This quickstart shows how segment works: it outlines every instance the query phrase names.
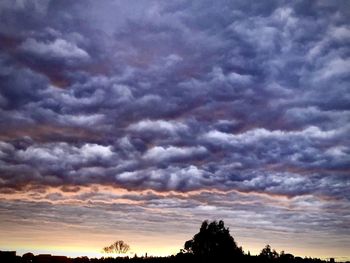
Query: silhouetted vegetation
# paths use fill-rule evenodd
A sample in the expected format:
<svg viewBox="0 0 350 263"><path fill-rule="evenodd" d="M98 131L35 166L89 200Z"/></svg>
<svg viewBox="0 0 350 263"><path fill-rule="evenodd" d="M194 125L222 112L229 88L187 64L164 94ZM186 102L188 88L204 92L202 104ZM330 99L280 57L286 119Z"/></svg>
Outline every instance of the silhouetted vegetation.
<svg viewBox="0 0 350 263"><path fill-rule="evenodd" d="M182 253L192 254L196 257L205 260L218 259L227 261L236 258L240 258L243 256L243 252L241 248L238 248L236 243L233 238L229 233L229 229L224 227L224 222L222 221L217 222L215 221L208 223L208 221L204 221L201 226L199 232L190 240L186 241Z"/></svg>
<svg viewBox="0 0 350 263"><path fill-rule="evenodd" d="M296 257L283 251L279 253L268 245L264 247L259 255L252 257L248 251L247 255L240 246L239 248L233 238L229 233L229 229L225 227L223 221L215 221L211 222L205 221L202 224L198 233L194 235L192 239L185 242L184 247L178 254L166 257L137 257L136 255L133 257L105 257L98 259L94 258L90 259L86 257L70 258L62 256L40 255L35 256L31 253L26 253L21 257L16 255L16 251L0 251L0 262L9 263L137 263L141 262L152 263L235 263L323 263L327 262L334 263L334 258L328 261L315 258L306 258ZM103 249L106 253L125 253L130 249L129 245L122 241L118 241Z"/></svg>
<svg viewBox="0 0 350 263"><path fill-rule="evenodd" d="M120 254L124 254L130 250L130 246L128 244L121 240L115 242L109 246L103 248L102 251L104 253L111 253Z"/></svg>

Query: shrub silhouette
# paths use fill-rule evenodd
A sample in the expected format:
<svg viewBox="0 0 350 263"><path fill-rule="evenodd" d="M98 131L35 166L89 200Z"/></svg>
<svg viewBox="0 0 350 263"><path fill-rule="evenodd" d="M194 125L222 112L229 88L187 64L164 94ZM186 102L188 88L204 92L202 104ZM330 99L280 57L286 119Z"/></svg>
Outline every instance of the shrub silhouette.
<svg viewBox="0 0 350 263"><path fill-rule="evenodd" d="M193 238L185 242L183 252L189 253L202 258L223 258L228 259L244 255L242 249L237 247L237 245L233 238L229 233L229 229L224 226L224 223L221 219L219 222L215 221L208 223L208 221L204 221L201 226L199 233L195 234Z"/></svg>

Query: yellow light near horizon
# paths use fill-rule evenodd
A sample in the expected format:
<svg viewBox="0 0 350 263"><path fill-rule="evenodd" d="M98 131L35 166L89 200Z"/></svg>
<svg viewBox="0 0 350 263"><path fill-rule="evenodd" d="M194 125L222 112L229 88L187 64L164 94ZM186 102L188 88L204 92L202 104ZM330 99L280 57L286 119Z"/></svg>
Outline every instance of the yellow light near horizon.
<svg viewBox="0 0 350 263"><path fill-rule="evenodd" d="M96 234L89 232L85 233L75 229L63 231L63 229L48 232L44 230L47 228L41 228L44 233L37 229L29 229L25 236L23 232L19 233L11 233L12 240L0 240L0 246L1 250L15 250L19 256L28 252L36 254L44 254L61 255L71 257L75 257L88 256L89 258L114 257L117 255L101 253L102 248L112 243L115 236L106 234ZM178 253L183 246L184 242L190 238L190 234L183 235L176 233L170 235L166 235L162 233L153 233L153 235L136 232L120 232L116 236L130 245L132 249L125 256L133 257L136 253L139 257L147 255L152 256L170 256ZM307 246L303 247L302 244L295 243L291 245L282 244L276 240L269 239L270 246L278 252L283 250L296 256L306 257L315 257L325 259L332 257L342 259L342 261L348 260L347 251L340 248L329 247L321 252L317 246ZM266 244L256 241L251 238L245 238L238 235L235 239L239 246L242 246L246 254L249 250L251 255L257 255ZM10 231L5 233L10 236Z"/></svg>
<svg viewBox="0 0 350 263"><path fill-rule="evenodd" d="M62 246L47 246L43 245L31 246L18 246L0 247L4 250L16 251L18 255L22 255L26 253L30 252L36 255L41 254L45 254L58 255L70 257L81 257L86 256L90 258L113 257L122 256L126 256L133 257L135 254L140 257L145 255L152 256L169 256L174 255L178 253L180 248L168 246L169 247L153 247L150 245L136 247L129 252L123 255L109 254L102 253L100 249L96 247ZM310 249L304 249L291 249L290 251L286 251L286 253L290 253L296 256L306 257L307 256L315 257L323 259L329 259L331 256L328 254L332 251L325 252L324 256L319 254L310 255ZM261 248L256 245L245 246L245 250L246 254L249 250L251 255L255 255L260 254ZM338 259L342 261L349 261L350 259L348 256L344 256L340 255L335 259L340 258Z"/></svg>
<svg viewBox="0 0 350 263"><path fill-rule="evenodd" d="M36 255L41 254L45 254L58 255L72 257L81 257L85 256L97 258L106 257L119 257L127 256L132 257L136 254L138 256L145 256L146 254L149 256L168 256L179 253L179 247L153 247L149 246L141 247L136 247L125 254L103 253L101 249L96 247L90 246L92 247L67 246L37 245L33 246L29 245L13 245L11 246L2 247L2 250L16 251L18 255L22 255L26 253L30 252Z"/></svg>

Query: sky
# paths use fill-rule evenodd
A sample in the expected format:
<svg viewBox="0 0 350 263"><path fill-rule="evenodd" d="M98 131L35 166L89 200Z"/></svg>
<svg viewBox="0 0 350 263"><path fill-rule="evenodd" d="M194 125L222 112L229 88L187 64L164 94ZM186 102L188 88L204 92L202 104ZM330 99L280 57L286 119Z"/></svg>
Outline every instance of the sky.
<svg viewBox="0 0 350 263"><path fill-rule="evenodd" d="M171 1L1 0L0 8L0 250L16 250L19 254L27 252L67 255L99 256L101 249L116 240L123 240L131 246L131 254L168 255L177 253L198 230L203 220L224 220L235 240L246 251L256 255L267 243L278 251L284 250L295 255L327 258L350 259L350 91L350 1L275 1L217 0Z"/></svg>

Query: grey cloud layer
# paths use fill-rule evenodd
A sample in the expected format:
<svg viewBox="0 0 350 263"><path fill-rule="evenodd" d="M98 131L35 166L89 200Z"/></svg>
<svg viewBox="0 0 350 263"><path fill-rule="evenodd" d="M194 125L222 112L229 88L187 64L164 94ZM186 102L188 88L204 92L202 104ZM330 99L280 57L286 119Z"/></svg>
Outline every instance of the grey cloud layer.
<svg viewBox="0 0 350 263"><path fill-rule="evenodd" d="M29 185L60 186L70 187L94 184L112 185L132 190L152 189L161 192L173 190L181 192L205 189L234 190L295 198L310 196L336 202L340 207L347 206L350 198L350 156L349 138L350 100L349 83L350 5L348 1L273 1L257 3L253 1L223 1L214 2L210 1L103 1L14 1L2 1L0 8L1 23L0 30L0 186L3 192L19 190Z"/></svg>
<svg viewBox="0 0 350 263"><path fill-rule="evenodd" d="M210 178L213 187L223 188L227 185L236 184L235 177L243 182L255 180L255 176L249 175L253 168L262 172L256 176L275 175L281 178L291 170L302 179L306 173L321 180L333 179L349 184L345 175L349 170L349 142L346 135L349 131L349 106L347 45L350 41L346 2L338 2L334 5L321 2L288 4L276 3L253 5L225 1L210 9L207 2L181 3L142 2L125 6L123 2L109 2L103 6L94 2L86 5L78 1L73 5L55 1L21 2L14 5L5 1L1 7L1 14L7 18L1 28L2 45L1 60L1 113L3 145L8 151L2 152L3 185L11 184L21 166L28 165L31 176L25 180L41 183L40 179L50 175L65 183L75 182L74 174L85 177L88 184L94 170L100 171L95 180L113 182L123 173L141 173L145 171L175 169L181 170L192 165L202 171L203 179ZM64 130L50 137L35 134L35 128L41 126ZM86 158L85 151L91 145L97 149L105 148L111 151L108 157L95 150L96 158ZM20 14L34 12L27 23L22 22ZM76 136L75 131L85 131L85 136ZM320 187L315 184L309 191L317 191ZM228 171L224 168L233 163L237 164ZM65 137L67 127L73 130ZM18 135L13 131L18 129L24 131ZM118 18L107 10L115 10ZM19 17L15 22L10 15ZM17 143L23 139L28 143ZM148 176L144 176L146 186Z"/></svg>

